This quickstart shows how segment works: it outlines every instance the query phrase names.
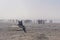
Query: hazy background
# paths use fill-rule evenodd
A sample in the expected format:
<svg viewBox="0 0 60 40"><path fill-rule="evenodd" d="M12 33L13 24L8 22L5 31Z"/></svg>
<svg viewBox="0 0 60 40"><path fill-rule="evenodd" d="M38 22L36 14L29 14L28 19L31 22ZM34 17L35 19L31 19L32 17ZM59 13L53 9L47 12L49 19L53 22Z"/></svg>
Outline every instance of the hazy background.
<svg viewBox="0 0 60 40"><path fill-rule="evenodd" d="M60 20L60 0L0 0L0 19L47 19Z"/></svg>

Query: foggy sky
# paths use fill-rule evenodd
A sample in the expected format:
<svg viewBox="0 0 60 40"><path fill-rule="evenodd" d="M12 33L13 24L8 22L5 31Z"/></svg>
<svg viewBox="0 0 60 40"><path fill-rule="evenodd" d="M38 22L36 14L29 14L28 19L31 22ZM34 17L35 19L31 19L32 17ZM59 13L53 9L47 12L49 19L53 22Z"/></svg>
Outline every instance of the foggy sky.
<svg viewBox="0 0 60 40"><path fill-rule="evenodd" d="M20 19L18 18L23 19L60 19L60 0L0 0L0 19Z"/></svg>

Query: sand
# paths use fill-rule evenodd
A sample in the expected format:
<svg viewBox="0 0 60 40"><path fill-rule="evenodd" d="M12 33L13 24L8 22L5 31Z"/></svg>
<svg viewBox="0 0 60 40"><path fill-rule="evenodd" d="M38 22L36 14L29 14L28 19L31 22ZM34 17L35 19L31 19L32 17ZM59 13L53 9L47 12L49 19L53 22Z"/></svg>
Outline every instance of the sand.
<svg viewBox="0 0 60 40"><path fill-rule="evenodd" d="M20 31L18 27L12 27L0 28L0 40L60 40L60 23L55 24L57 23L53 24L36 24L26 25L26 27L27 33L24 33L24 32L20 27ZM15 25L14 24L14 26L15 26Z"/></svg>

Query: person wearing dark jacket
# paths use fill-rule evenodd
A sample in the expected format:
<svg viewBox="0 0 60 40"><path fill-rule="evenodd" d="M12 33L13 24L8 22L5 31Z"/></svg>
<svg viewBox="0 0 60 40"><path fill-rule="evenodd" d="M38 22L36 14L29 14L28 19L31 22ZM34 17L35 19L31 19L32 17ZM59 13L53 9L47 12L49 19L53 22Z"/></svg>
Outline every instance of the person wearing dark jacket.
<svg viewBox="0 0 60 40"><path fill-rule="evenodd" d="M23 29L24 32L26 32L26 29L24 25L23 24L22 20L20 21L18 21L18 26Z"/></svg>

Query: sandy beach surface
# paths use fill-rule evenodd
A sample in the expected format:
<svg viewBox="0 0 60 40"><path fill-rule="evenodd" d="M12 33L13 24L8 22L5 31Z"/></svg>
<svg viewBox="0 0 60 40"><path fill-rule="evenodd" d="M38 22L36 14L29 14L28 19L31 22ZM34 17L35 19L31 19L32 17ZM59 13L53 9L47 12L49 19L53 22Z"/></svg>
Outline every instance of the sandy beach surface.
<svg viewBox="0 0 60 40"><path fill-rule="evenodd" d="M27 23L26 27L27 33L23 33L25 32L20 28L15 25L12 25L15 27L6 27L0 28L0 40L60 40L60 23L56 23L54 24L34 24L28 25ZM19 31L19 29L20 29L20 30Z"/></svg>

